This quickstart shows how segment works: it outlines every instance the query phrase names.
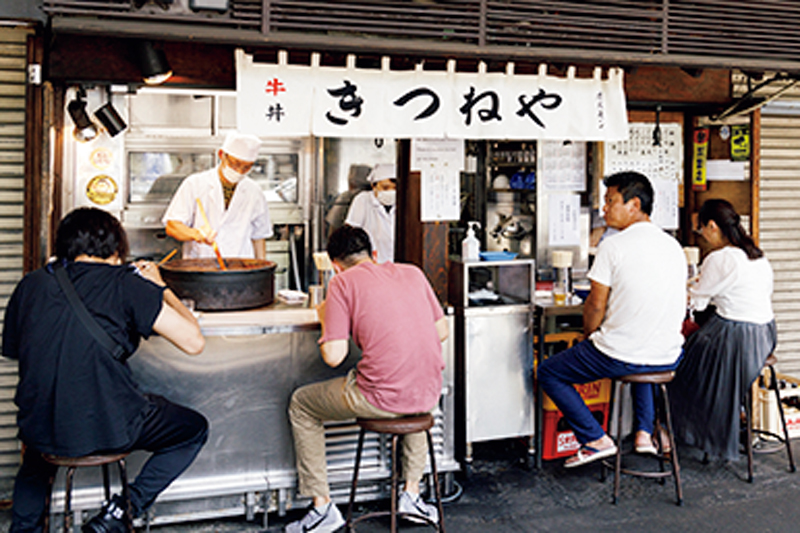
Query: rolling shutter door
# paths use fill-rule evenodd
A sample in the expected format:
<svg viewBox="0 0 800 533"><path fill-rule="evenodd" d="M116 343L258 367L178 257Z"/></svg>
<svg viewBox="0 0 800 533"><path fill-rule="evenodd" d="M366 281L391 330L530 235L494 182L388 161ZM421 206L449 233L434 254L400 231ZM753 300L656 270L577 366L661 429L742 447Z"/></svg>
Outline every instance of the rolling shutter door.
<svg viewBox="0 0 800 533"><path fill-rule="evenodd" d="M779 361L779 372L800 377L800 89L795 87L762 108L761 126L760 224L760 246L772 264L775 277L773 304L778 330L778 346L775 353ZM738 95L746 91L744 77L734 77L734 86ZM769 89L763 96L779 90L778 86Z"/></svg>
<svg viewBox="0 0 800 533"><path fill-rule="evenodd" d="M25 169L25 127L26 105L27 38L31 31L24 28L0 27L0 323L4 315L7 302L17 282L21 279L23 272L24 185ZM13 480L19 465L19 443L16 437L16 411L13 400L17 379L17 363L0 357L0 499L10 499Z"/></svg>

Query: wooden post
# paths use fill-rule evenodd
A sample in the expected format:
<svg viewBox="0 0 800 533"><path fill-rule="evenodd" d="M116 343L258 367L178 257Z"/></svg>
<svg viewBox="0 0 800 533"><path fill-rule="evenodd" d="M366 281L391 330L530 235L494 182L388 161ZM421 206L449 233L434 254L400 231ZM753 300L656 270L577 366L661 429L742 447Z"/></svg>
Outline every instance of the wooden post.
<svg viewBox="0 0 800 533"><path fill-rule="evenodd" d="M421 172L410 172L410 140L398 141L397 152L397 176L398 180L396 229L395 242L395 261L415 264L425 273L441 303L445 303L447 299L449 262L448 253L448 224L444 222L422 223L421 218Z"/></svg>
<svg viewBox="0 0 800 533"><path fill-rule="evenodd" d="M760 155L761 133L761 110L757 109L751 113L751 125L750 129L751 143L750 170L751 201L750 224L750 233L756 245L759 246L760 232L760 164L761 160Z"/></svg>

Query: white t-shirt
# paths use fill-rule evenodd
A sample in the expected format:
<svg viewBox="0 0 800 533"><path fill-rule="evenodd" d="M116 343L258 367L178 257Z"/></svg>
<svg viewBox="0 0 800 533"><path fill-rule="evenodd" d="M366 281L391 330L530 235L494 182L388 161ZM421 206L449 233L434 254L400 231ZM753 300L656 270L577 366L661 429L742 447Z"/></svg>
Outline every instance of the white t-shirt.
<svg viewBox="0 0 800 533"><path fill-rule="evenodd" d="M377 262L381 263L394 260L395 207L394 205L387 213L386 208L379 202L372 191L363 191L354 198L351 204L345 223L352 226L363 228L369 236L373 247L377 252Z"/></svg>
<svg viewBox="0 0 800 533"><path fill-rule="evenodd" d="M609 356L624 362L646 365L662 365L674 363L680 355L683 342L681 327L686 311L686 294L687 264L680 243L651 222L639 222L604 240L599 246L595 261L588 275L589 279L611 288L602 325L589 337L597 349Z"/></svg>
<svg viewBox="0 0 800 533"><path fill-rule="evenodd" d="M202 226L203 221L198 209L196 199L200 199L212 229L217 231L217 243L223 257L238 258L254 258L252 241L271 237L273 233L266 197L258 185L251 178L245 178L237 184L234 194L227 209L225 209L223 192L217 168L190 175L185 178L174 195L162 219L164 225L169 220L176 220L190 227ZM215 257L211 246L191 241L183 242L183 258Z"/></svg>
<svg viewBox="0 0 800 533"><path fill-rule="evenodd" d="M689 288L692 309L703 311L711 301L717 308L717 313L726 319L760 324L769 323L774 317L771 302L773 287L773 272L766 257L750 260L742 249L734 246L728 246L712 252L704 259L699 280Z"/></svg>

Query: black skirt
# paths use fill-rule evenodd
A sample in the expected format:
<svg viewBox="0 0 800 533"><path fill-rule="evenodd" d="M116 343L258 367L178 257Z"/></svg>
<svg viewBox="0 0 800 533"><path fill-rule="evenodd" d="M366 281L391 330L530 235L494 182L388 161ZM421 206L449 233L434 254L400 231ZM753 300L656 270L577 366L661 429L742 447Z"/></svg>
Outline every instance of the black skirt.
<svg viewBox="0 0 800 533"><path fill-rule="evenodd" d="M766 324L757 324L728 320L715 314L705 325L688 339L684 348L684 354L673 381L669 386L672 417L676 438L682 442L698 448L712 456L733 460L739 457L740 412L747 390L760 373L765 361L775 348L777 335L774 320Z"/></svg>

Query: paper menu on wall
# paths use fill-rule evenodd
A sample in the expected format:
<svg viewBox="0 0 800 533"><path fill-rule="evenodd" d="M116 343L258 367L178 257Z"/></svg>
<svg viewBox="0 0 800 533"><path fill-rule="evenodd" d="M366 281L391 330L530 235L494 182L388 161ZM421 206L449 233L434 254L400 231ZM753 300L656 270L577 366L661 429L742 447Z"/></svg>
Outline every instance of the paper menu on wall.
<svg viewBox="0 0 800 533"><path fill-rule="evenodd" d="M580 229L579 225L580 211L580 195L576 194L551 194L549 197L548 211L549 215L549 246L572 246L580 244Z"/></svg>
<svg viewBox="0 0 800 533"><path fill-rule="evenodd" d="M573 191L582 192L586 190L586 142L547 141L540 141L541 146L540 181L546 190Z"/></svg>
<svg viewBox="0 0 800 533"><path fill-rule="evenodd" d="M605 143L604 164L604 175L626 170L634 170L640 172L651 179L656 179L682 181L683 171L682 128L680 124L674 123L666 123L660 124L661 137L660 146L653 146L655 123L630 123L629 128L629 136L628 140L609 142Z"/></svg>
<svg viewBox="0 0 800 533"><path fill-rule="evenodd" d="M421 222L449 221L458 220L460 216L460 173L457 169L446 164L427 168L421 171Z"/></svg>
<svg viewBox="0 0 800 533"><path fill-rule="evenodd" d="M683 180L683 168L682 125L675 123L660 123L661 138L660 146L653 145L655 123L630 123L628 140L604 143L604 176L623 171L630 170L640 172L649 178L655 191L655 198L651 220L664 229L677 229L679 225L679 186ZM601 185L600 189L601 199L606 189Z"/></svg>

